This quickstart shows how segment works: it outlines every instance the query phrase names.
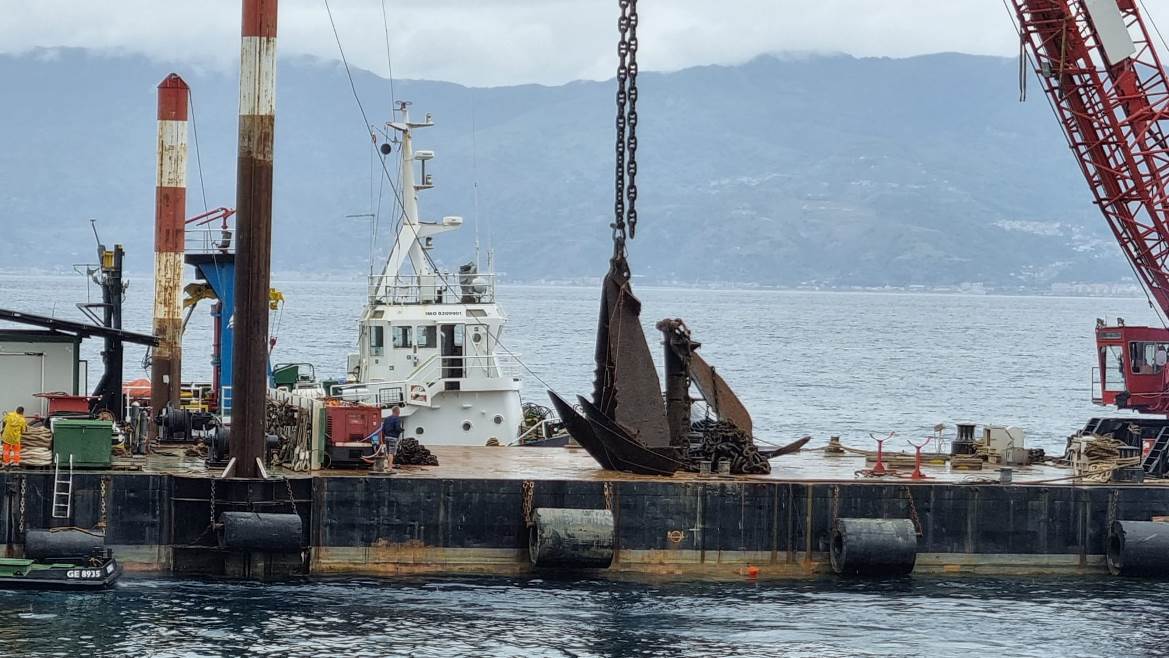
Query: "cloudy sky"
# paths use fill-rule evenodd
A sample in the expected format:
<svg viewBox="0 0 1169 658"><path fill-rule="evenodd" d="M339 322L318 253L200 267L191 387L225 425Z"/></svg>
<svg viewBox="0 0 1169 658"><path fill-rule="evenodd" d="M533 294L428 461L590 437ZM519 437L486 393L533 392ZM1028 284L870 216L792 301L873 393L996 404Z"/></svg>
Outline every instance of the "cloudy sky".
<svg viewBox="0 0 1169 658"><path fill-rule="evenodd" d="M1005 55L1017 53L1016 41L1002 0L641 0L641 60L645 69L670 70L701 64L740 62L765 52L843 52L861 56L903 56L942 51ZM614 62L616 1L601 0L384 0L388 17L394 76L437 79L480 85L537 83L556 84L575 79L611 78ZM240 0L0 0L0 53L66 46L145 54L164 61L224 68L234 67L238 56ZM384 75L387 67L381 0L329 0L350 62ZM304 54L337 59L337 47L322 0L280 0L280 47L282 54ZM1169 13L1169 0L1145 0L1156 16Z"/></svg>

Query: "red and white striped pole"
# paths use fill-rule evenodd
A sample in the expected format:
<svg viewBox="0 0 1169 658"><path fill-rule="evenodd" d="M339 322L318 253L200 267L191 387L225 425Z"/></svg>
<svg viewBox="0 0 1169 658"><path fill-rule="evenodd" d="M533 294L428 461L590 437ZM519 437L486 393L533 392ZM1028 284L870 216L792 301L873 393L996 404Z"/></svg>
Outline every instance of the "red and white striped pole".
<svg viewBox="0 0 1169 658"><path fill-rule="evenodd" d="M272 212L273 150L274 135L277 0L243 0L237 184L237 234L232 381L232 413L229 451L236 462L236 474L240 477L260 476L256 461L265 453L265 408L267 396L268 334Z"/></svg>
<svg viewBox="0 0 1169 658"><path fill-rule="evenodd" d="M160 344L152 351L151 384L151 409L157 415L168 403L179 404L181 391L181 312L185 239L187 147L187 128L189 101L189 87L179 75L171 73L158 85L158 141L156 183L155 262L155 292L153 314L153 328Z"/></svg>

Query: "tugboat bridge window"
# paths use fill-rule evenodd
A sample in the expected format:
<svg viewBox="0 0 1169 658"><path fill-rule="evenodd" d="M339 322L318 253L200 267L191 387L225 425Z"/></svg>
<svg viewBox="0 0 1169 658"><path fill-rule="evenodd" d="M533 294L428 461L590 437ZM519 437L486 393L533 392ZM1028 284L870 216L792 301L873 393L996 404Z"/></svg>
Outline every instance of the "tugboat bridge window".
<svg viewBox="0 0 1169 658"><path fill-rule="evenodd" d="M1141 375L1160 374L1169 359L1169 344L1152 342L1130 342L1130 358L1132 373Z"/></svg>
<svg viewBox="0 0 1169 658"><path fill-rule="evenodd" d="M375 325L369 328L369 336L370 354L374 356L381 356L383 353L384 339L384 327Z"/></svg>
<svg viewBox="0 0 1169 658"><path fill-rule="evenodd" d="M413 328L409 326L391 326L393 347L396 348L407 348L412 347L412 338Z"/></svg>
<svg viewBox="0 0 1169 658"><path fill-rule="evenodd" d="M416 328L416 343L418 348L434 348L438 346L437 335L437 326L429 325L431 326L420 326Z"/></svg>

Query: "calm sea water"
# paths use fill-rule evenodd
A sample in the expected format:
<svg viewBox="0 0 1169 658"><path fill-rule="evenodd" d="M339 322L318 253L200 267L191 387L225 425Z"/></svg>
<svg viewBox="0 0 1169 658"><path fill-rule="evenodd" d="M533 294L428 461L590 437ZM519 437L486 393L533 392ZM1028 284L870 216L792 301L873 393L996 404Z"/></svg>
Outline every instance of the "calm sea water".
<svg viewBox="0 0 1169 658"><path fill-rule="evenodd" d="M703 346L700 352L719 369L751 410L759 437L781 443L810 433L820 440L839 433L848 445L870 446L869 431L917 440L938 424L963 420L1023 427L1029 445L1061 451L1065 437L1102 410L1090 404L1095 318L1123 316L1132 324L1157 322L1143 299L977 296L963 295L639 288L644 322L655 356L660 352L656 321L666 317L683 317ZM498 297L511 319L502 342L532 370L524 373L524 397L547 405L546 386L568 395L591 392L592 354L600 287L501 287ZM314 362L320 376L343 376L346 354L355 349L356 320L366 295L363 281L275 280L287 299L284 310L271 321L278 340L274 362ZM0 306L81 319L73 304L86 298L86 282L81 276L0 276ZM209 379L210 319L204 307L193 315L184 343L186 377ZM148 278L132 278L126 305L126 327L149 332L152 283ZM131 346L127 353L126 378L148 376L141 366L142 349ZM84 346L93 385L100 374L99 344L92 340Z"/></svg>
<svg viewBox="0 0 1169 658"><path fill-rule="evenodd" d="M880 582L819 581L779 583L655 584L610 582L483 579L295 584L227 584L126 578L110 592L85 594L0 592L0 656L288 656L549 657L908 656L1163 656L1169 639L1169 586L1163 583L1096 580L911 579Z"/></svg>

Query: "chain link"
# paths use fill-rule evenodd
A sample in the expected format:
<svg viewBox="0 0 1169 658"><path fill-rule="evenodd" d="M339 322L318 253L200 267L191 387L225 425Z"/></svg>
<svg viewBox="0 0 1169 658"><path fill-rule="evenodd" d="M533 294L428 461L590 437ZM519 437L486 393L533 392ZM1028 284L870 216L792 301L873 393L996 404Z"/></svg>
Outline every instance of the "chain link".
<svg viewBox="0 0 1169 658"><path fill-rule="evenodd" d="M19 516L18 533L23 537L26 527L26 508L27 486L27 482L25 477L21 475L20 484Z"/></svg>
<svg viewBox="0 0 1169 658"><path fill-rule="evenodd" d="M99 513L98 528L105 528L108 522L107 501L107 488L108 476L102 476L99 481Z"/></svg>
<svg viewBox="0 0 1169 658"><path fill-rule="evenodd" d="M212 478L210 481L210 496L209 500L210 514L210 522L209 527L214 528L216 521L216 479Z"/></svg>
<svg viewBox="0 0 1169 658"><path fill-rule="evenodd" d="M637 84L638 68L637 57L638 45L637 30L639 19L637 11L637 0L628 0L627 64L628 88L627 96L628 104L626 123L627 134L626 139L626 192L627 202L626 219L628 226L630 239L635 238L637 219L636 203L637 199L637 189L636 185L637 163L636 156L638 115L637 111L638 89Z"/></svg>
<svg viewBox="0 0 1169 658"><path fill-rule="evenodd" d="M291 510L293 514L299 514L297 510L295 498L292 487L291 482L289 478L285 477L284 480Z"/></svg>
<svg viewBox="0 0 1169 658"><path fill-rule="evenodd" d="M525 480L522 484L522 511L526 525L530 527L533 523L533 509L534 487L534 482Z"/></svg>
<svg viewBox="0 0 1169 658"><path fill-rule="evenodd" d="M1107 514L1107 528L1110 533L1113 523L1118 519L1117 515L1119 492L1117 489L1112 489L1110 492L1108 509Z"/></svg>
<svg viewBox="0 0 1169 658"><path fill-rule="evenodd" d="M630 238L634 237L637 219L636 206L637 190L635 181L637 168L636 157L637 139L636 135L637 117L636 105L638 92L636 82L638 67L636 56L638 47L637 36L638 17L636 4L637 0L618 0L621 13L618 22L619 35L616 104L617 108L616 127L615 197L613 230L614 256L618 257L624 254L627 221Z"/></svg>
<svg viewBox="0 0 1169 658"><path fill-rule="evenodd" d="M914 526L915 534L919 537L923 535L923 532L913 496L909 487L904 485L902 489L908 500L908 505L910 516Z"/></svg>
<svg viewBox="0 0 1169 658"><path fill-rule="evenodd" d="M834 529L839 518L840 500L840 489L839 485L833 485L832 492L831 510L832 518L832 526Z"/></svg>

